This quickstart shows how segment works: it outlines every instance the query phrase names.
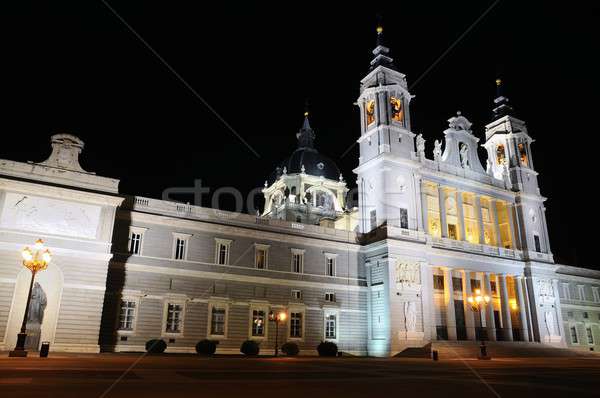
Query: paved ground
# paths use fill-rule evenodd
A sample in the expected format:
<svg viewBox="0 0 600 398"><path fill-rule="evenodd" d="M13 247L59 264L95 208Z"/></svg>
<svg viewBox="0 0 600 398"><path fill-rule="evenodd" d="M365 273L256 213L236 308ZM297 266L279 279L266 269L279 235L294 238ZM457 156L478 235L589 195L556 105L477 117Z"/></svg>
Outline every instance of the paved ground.
<svg viewBox="0 0 600 398"><path fill-rule="evenodd" d="M580 397L600 397L600 356L581 358L541 358L497 359L490 361L464 360L455 359L436 362L424 359L322 358L205 358L189 355L144 356L132 354L62 355L55 354L52 358L7 358L5 354L0 356L0 397L126 397L130 398L155 397L274 397L283 398L298 397L309 398L342 396L363 398L376 396L403 397L451 396L504 397L562 397L570 395Z"/></svg>

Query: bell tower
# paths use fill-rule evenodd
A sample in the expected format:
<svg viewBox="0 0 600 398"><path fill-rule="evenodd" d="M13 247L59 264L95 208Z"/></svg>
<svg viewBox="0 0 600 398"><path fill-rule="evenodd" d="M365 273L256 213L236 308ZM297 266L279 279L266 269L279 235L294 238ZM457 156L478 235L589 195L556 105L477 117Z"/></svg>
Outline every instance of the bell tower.
<svg viewBox="0 0 600 398"><path fill-rule="evenodd" d="M531 259L542 258L548 261L552 261L546 222L544 203L546 199L541 195L532 156L531 145L534 141L530 136L525 122L513 116L514 111L503 91L502 81L497 78L496 83L497 94L494 102L493 121L486 125L486 141L484 146L488 153L488 159L487 172L496 178L505 180L509 189L516 192L515 210L520 230L520 247Z"/></svg>
<svg viewBox="0 0 600 398"><path fill-rule="evenodd" d="M376 47L372 52L374 57L370 63L369 71L360 83L360 94L356 103L360 111L360 128L361 134L357 141L359 145L359 166L353 171L358 175L359 207L359 232L367 233L383 225L389 225L406 229L416 230L419 220L414 199L415 185L414 168L417 167L415 149L415 135L411 130L409 107L412 97L409 92L405 75L397 70L389 48L384 45L383 28L380 23L376 28L377 36Z"/></svg>

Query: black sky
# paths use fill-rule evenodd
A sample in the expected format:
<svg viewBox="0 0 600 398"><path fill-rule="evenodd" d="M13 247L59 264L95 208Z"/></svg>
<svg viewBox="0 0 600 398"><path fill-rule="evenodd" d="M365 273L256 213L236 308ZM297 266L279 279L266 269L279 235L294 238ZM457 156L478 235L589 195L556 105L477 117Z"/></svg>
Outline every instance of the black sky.
<svg viewBox="0 0 600 398"><path fill-rule="evenodd" d="M277 164L295 148L295 134L301 123L305 99L309 99L319 150L337 161L350 185L356 181L351 171L358 163L356 147L341 159L341 155L359 136L358 113L353 103L358 96L359 80L366 74L375 38L375 14L383 14L387 42L399 68L413 84L482 14L493 1L465 2L363 2L355 6L350 2L256 2L222 1L212 4L184 2L109 1L112 7L261 155L257 158L114 16L102 1L48 2L4 4L0 15L2 126L1 158L41 161L49 154L49 136L58 130L73 133L86 141L83 168L121 179L121 192L159 198L163 189L172 186L191 186L196 178L209 187L233 186L244 192L261 185ZM490 121L495 77L502 77L517 116L525 120L534 139L533 156L547 204L551 243L557 262L600 269L593 245L598 223L598 202L592 194L597 185L598 139L599 39L598 26L600 7L597 2L544 2L500 1L455 47L412 88L411 114L414 131L425 135L430 153L434 139L441 138L447 119L459 110L473 122L475 135L482 137L484 124Z"/></svg>

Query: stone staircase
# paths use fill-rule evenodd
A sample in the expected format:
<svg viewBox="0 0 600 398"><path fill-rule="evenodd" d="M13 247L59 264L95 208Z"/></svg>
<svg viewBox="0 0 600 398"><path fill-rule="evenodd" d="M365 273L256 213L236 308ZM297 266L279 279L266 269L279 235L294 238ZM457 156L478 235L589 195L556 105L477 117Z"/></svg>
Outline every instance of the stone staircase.
<svg viewBox="0 0 600 398"><path fill-rule="evenodd" d="M526 357L582 357L597 356L600 360L600 353L596 352L582 350L554 347L538 343L522 342L490 342L486 342L488 354L493 358ZM432 343L432 350L437 350L440 359L457 359L462 358L469 359L478 357L480 343L475 341L436 341Z"/></svg>

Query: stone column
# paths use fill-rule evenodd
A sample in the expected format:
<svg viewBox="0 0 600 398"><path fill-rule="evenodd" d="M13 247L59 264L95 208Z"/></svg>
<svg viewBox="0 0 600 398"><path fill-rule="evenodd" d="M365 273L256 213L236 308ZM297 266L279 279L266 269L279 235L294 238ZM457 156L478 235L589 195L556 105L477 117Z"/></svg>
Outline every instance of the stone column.
<svg viewBox="0 0 600 398"><path fill-rule="evenodd" d="M516 233L516 227L514 223L513 210L514 212L513 206L514 205L510 203L506 203L506 208L508 219L508 221L510 228L509 230L511 235L511 248L516 250L519 246L518 245L517 239L518 240Z"/></svg>
<svg viewBox="0 0 600 398"><path fill-rule="evenodd" d="M493 199L491 199L489 203L490 203L490 211L492 215L493 219L495 235L496 235L496 246L501 247L503 247L502 242L500 228L499 223L499 219L497 207L497 200Z"/></svg>
<svg viewBox="0 0 600 398"><path fill-rule="evenodd" d="M471 306L468 302L467 298L472 295L471 277L471 273L469 271L463 270L462 275L463 298L465 317L465 322L468 340L474 340L476 339L474 311L473 311Z"/></svg>
<svg viewBox="0 0 600 398"><path fill-rule="evenodd" d="M429 229L428 218L428 203L427 196L428 196L425 188L425 184L424 184L421 179L421 204L423 223L423 231L426 233L430 233Z"/></svg>
<svg viewBox="0 0 600 398"><path fill-rule="evenodd" d="M502 274L498 274L498 279L500 291L501 313L504 339L507 341L513 341L511 311L509 300L507 284L506 279L506 275Z"/></svg>
<svg viewBox="0 0 600 398"><path fill-rule="evenodd" d="M447 238L448 235L447 230L446 212L445 199L445 192L442 186L438 184L438 195L439 205L441 236L443 238Z"/></svg>
<svg viewBox="0 0 600 398"><path fill-rule="evenodd" d="M490 273L483 273L483 285L482 294L490 296L490 302L484 306L485 310L486 328L487 330L488 340L492 341L496 341L496 329L494 315L494 311L493 300L490 281Z"/></svg>
<svg viewBox="0 0 600 398"><path fill-rule="evenodd" d="M465 225L464 215L463 208L463 195L462 191L458 190L456 192L456 200L457 212L459 231L459 240L464 241L466 240Z"/></svg>
<svg viewBox="0 0 600 398"><path fill-rule="evenodd" d="M479 243L481 244L485 244L485 241L484 228L482 216L481 201L481 197L477 194L474 195L475 209L477 218L479 233Z"/></svg>
<svg viewBox="0 0 600 398"><path fill-rule="evenodd" d="M444 268L444 292L447 309L447 320L448 340L457 340L456 323L454 300L454 296L452 276L452 268Z"/></svg>
<svg viewBox="0 0 600 398"><path fill-rule="evenodd" d="M526 314L526 310L527 302L526 304L523 288L523 277L519 276L514 278L517 290L517 296L518 300L519 312L521 327L521 332L523 341L530 341L529 339L528 322Z"/></svg>

